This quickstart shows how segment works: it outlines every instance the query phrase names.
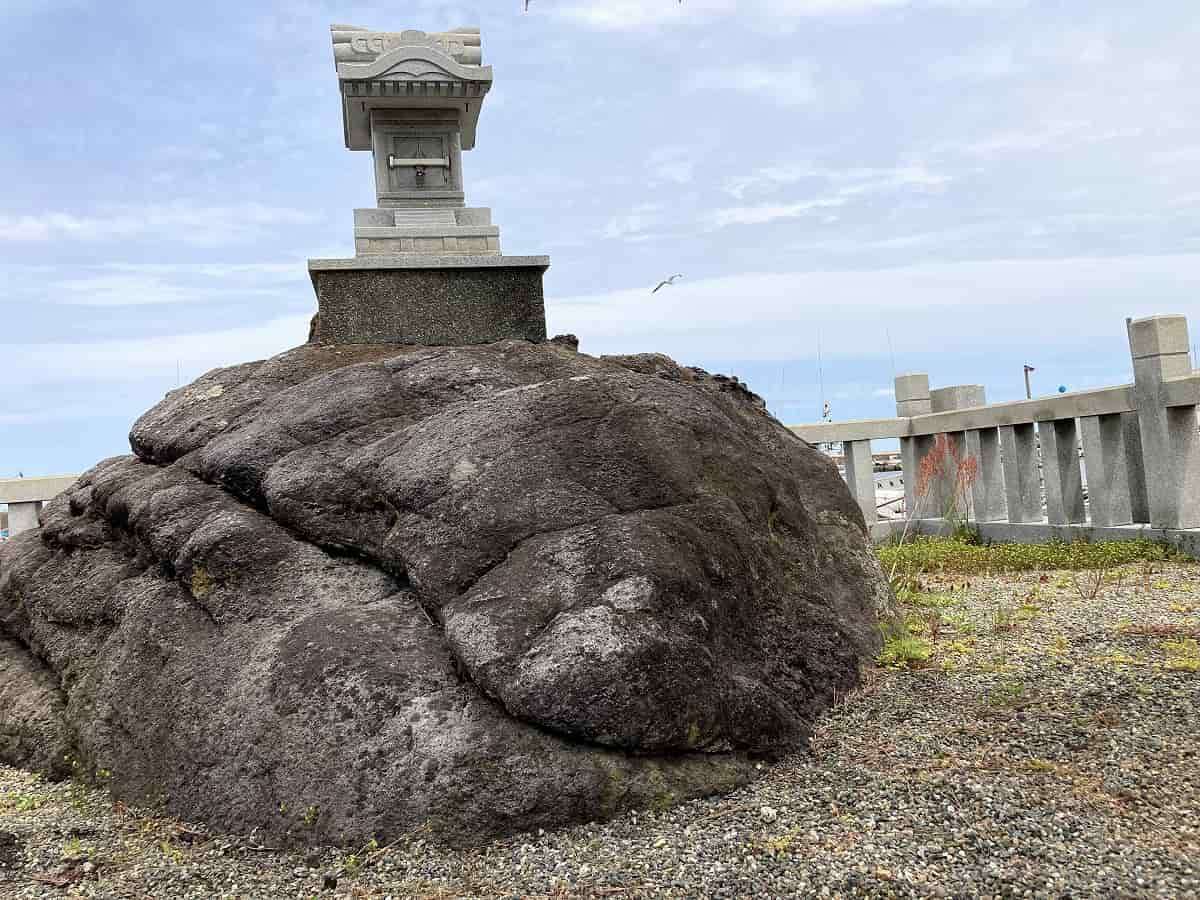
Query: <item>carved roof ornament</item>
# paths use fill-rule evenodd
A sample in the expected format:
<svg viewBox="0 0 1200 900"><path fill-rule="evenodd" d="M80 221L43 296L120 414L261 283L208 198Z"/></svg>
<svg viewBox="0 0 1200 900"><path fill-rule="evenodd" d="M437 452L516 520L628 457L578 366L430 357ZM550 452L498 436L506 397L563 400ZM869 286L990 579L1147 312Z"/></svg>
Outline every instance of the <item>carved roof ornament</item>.
<svg viewBox="0 0 1200 900"><path fill-rule="evenodd" d="M460 110L463 149L473 148L478 118L484 96L492 88L492 67L482 65L481 35L478 28L460 28L434 34L411 29L398 32L378 32L352 25L335 25L331 27L335 64L342 91L346 147L355 150L372 149L370 119L372 110L425 108Z"/></svg>
<svg viewBox="0 0 1200 900"><path fill-rule="evenodd" d="M333 38L335 60L338 64L372 62L384 53L402 45L411 46L421 45L435 47L463 65L478 66L482 65L481 36L478 28L458 28L448 32L428 33L417 30L407 30L400 32L375 32L368 29L349 25L332 25L331 30Z"/></svg>

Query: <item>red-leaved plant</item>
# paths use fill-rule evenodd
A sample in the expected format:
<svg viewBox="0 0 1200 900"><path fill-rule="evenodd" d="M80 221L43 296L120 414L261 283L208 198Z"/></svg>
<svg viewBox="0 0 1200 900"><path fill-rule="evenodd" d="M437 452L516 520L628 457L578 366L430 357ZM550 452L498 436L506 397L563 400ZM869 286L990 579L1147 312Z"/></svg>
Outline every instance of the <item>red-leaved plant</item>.
<svg viewBox="0 0 1200 900"><path fill-rule="evenodd" d="M961 442L951 440L948 434L937 434L932 449L920 460L914 491L915 502L912 509L906 509L904 526L899 543L902 547L912 521L921 517L920 512L933 494L934 485L950 485L949 495L943 498L944 507L941 511L942 517L951 524L957 536L969 529L969 500L971 489L978 476L978 462L976 458L961 451ZM890 575L894 589L896 584L896 564Z"/></svg>

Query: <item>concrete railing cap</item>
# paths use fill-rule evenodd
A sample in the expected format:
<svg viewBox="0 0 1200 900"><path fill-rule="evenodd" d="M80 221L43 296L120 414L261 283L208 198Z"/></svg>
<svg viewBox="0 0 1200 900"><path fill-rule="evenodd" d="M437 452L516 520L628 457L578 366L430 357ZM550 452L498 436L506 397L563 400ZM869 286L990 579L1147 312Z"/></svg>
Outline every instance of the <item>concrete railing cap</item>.
<svg viewBox="0 0 1200 900"><path fill-rule="evenodd" d="M1190 352L1187 318L1182 315L1157 315L1133 320L1129 324L1129 338L1131 355L1138 359L1153 356Z"/></svg>
<svg viewBox="0 0 1200 900"><path fill-rule="evenodd" d="M895 399L898 403L913 400L923 400L928 398L930 394L929 387L929 377L927 373L915 372L898 374L894 379L895 393Z"/></svg>
<svg viewBox="0 0 1200 900"><path fill-rule="evenodd" d="M0 503L24 503L50 500L69 488L79 479L76 475L5 479L0 479Z"/></svg>

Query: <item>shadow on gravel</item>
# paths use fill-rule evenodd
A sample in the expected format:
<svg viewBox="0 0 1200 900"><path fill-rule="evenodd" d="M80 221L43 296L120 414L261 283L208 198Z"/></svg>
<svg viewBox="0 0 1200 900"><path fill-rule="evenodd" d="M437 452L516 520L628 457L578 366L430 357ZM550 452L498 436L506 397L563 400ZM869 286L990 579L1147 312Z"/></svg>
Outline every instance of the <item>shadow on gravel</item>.
<svg viewBox="0 0 1200 900"><path fill-rule="evenodd" d="M10 832L0 831L0 872L7 870L13 870L21 865L24 846L23 842Z"/></svg>

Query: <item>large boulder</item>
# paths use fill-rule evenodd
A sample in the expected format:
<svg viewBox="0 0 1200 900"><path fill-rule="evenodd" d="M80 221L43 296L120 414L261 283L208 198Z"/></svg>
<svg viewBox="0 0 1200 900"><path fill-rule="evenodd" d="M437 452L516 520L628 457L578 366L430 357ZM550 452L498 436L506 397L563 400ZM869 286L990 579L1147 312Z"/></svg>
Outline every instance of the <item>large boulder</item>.
<svg viewBox="0 0 1200 900"><path fill-rule="evenodd" d="M115 795L224 828L310 841L357 841L423 827L462 843L727 790L752 777L760 761L802 747L820 712L859 683L860 667L879 647L878 617L891 600L858 510L830 460L788 432L737 382L680 367L664 357L592 358L563 345L511 342L459 348L303 346L267 361L218 370L167 396L131 432L134 455L103 461L43 510L41 528L6 543L0 557L0 760L56 773L68 766L108 784Z"/></svg>

